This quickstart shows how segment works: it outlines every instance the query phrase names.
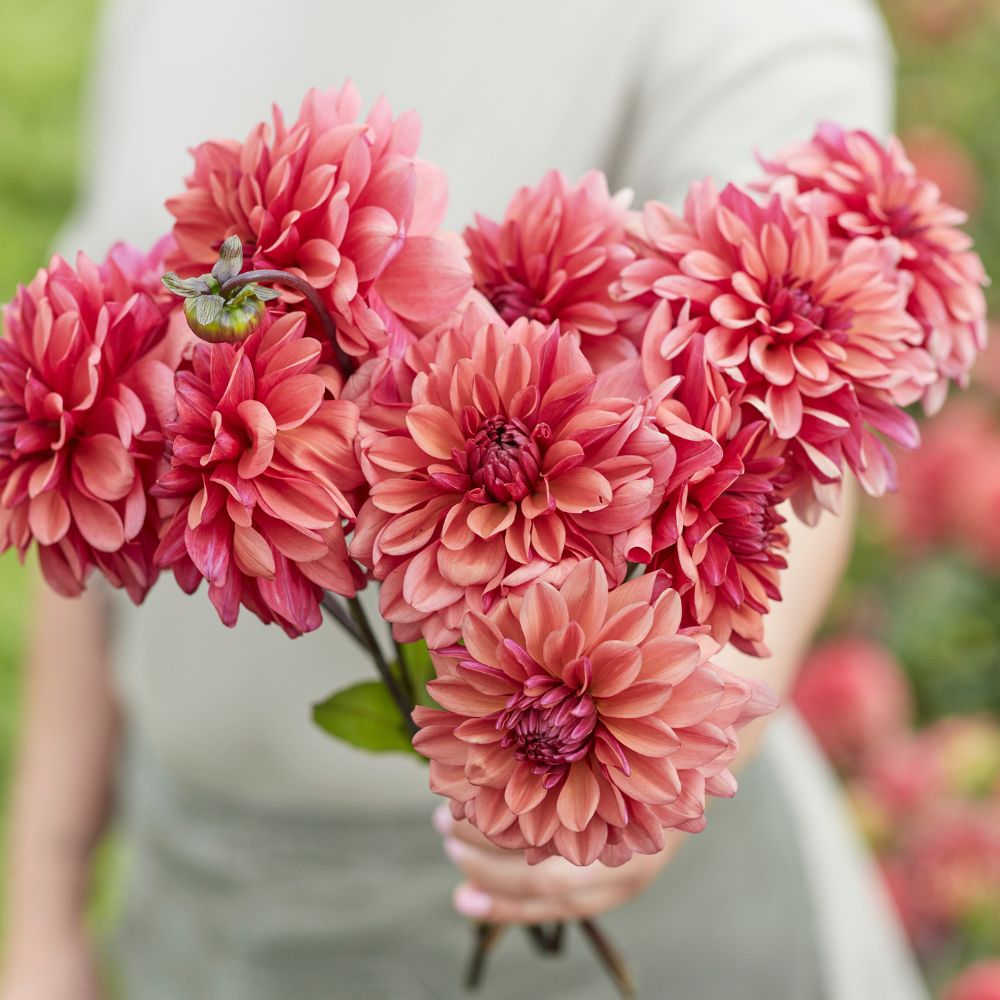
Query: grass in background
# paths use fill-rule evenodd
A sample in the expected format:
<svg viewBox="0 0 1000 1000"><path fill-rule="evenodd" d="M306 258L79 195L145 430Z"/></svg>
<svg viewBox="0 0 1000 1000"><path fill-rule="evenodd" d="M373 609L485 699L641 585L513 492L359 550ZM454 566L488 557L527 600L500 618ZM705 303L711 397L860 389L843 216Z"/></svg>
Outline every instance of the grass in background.
<svg viewBox="0 0 1000 1000"><path fill-rule="evenodd" d="M8 301L18 283L30 279L36 269L46 261L53 237L74 201L82 83L90 55L98 0L34 0L3 5L3 55L0 65L0 301ZM10 769L11 749L17 719L18 691L29 573L10 553L0 559L0 837Z"/></svg>

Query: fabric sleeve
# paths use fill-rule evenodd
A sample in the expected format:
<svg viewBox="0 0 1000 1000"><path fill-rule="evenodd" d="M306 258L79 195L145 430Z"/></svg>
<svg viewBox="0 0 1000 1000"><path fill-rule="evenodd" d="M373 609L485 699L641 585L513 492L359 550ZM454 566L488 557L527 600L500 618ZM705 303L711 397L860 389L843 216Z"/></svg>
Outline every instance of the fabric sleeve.
<svg viewBox="0 0 1000 1000"><path fill-rule="evenodd" d="M691 181L710 176L719 183L746 181L758 175L755 152L772 153L787 143L810 137L818 120L831 119L847 127L864 128L882 137L892 128L894 59L887 32L874 6L866 0L679 0L656 6L627 136L614 171L616 185L634 188L638 199L655 198L679 206Z"/></svg>

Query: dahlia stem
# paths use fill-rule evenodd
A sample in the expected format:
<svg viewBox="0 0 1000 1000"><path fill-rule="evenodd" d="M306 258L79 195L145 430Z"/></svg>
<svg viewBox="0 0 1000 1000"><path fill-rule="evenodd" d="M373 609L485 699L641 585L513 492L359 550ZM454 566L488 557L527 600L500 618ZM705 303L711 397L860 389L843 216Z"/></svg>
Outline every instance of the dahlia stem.
<svg viewBox="0 0 1000 1000"><path fill-rule="evenodd" d="M320 603L323 608L350 636L356 642L367 652L369 648L355 626L349 614L334 594L325 591Z"/></svg>
<svg viewBox="0 0 1000 1000"><path fill-rule="evenodd" d="M586 918L579 921L580 926L612 979L621 996L627 1000L635 997L637 990L635 981L621 954L593 919Z"/></svg>
<svg viewBox="0 0 1000 1000"><path fill-rule="evenodd" d="M412 717L413 704L400 688L389 664L385 658L359 599L355 596L347 600L349 611L361 639L368 650L384 684L398 707L405 727L411 737L418 731Z"/></svg>
<svg viewBox="0 0 1000 1000"><path fill-rule="evenodd" d="M495 923L479 923L475 928L477 939L477 944L468 968L465 980L465 988L470 991L478 988L481 984L488 955L505 930L507 925Z"/></svg>
<svg viewBox="0 0 1000 1000"><path fill-rule="evenodd" d="M267 282L284 284L298 292L307 300L322 325L324 333L334 351L341 374L346 380L355 368L352 361L338 344L336 324L315 288L305 280L286 271L274 269L260 269L243 272L228 279L220 286L220 294L224 296L229 292L252 283L262 284Z"/></svg>

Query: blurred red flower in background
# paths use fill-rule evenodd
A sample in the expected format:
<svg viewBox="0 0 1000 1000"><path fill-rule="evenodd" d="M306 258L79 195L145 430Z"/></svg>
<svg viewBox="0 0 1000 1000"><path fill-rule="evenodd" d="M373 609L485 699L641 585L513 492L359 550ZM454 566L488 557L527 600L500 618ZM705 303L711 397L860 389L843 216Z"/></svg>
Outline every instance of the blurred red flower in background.
<svg viewBox="0 0 1000 1000"><path fill-rule="evenodd" d="M842 638L829 641L814 649L805 661L795 682L792 698L830 759L845 772L855 769L879 747L889 743L907 730L912 713L912 698L908 682L898 663L885 649L873 642L860 638Z"/></svg>

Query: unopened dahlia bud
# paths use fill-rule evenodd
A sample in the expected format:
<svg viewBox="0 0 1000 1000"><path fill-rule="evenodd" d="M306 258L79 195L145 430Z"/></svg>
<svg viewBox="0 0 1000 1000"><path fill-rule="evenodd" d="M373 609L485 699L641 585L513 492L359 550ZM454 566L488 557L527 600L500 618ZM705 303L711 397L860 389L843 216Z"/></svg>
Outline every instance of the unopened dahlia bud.
<svg viewBox="0 0 1000 1000"><path fill-rule="evenodd" d="M189 328L201 339L211 343L239 343L247 339L259 326L266 312L266 303L280 295L278 291L251 282L224 290L226 283L240 274L243 262L242 244L238 237L232 236L223 242L218 259L211 272L197 278L183 279L171 271L162 277L163 285L175 295L185 298L184 311Z"/></svg>

